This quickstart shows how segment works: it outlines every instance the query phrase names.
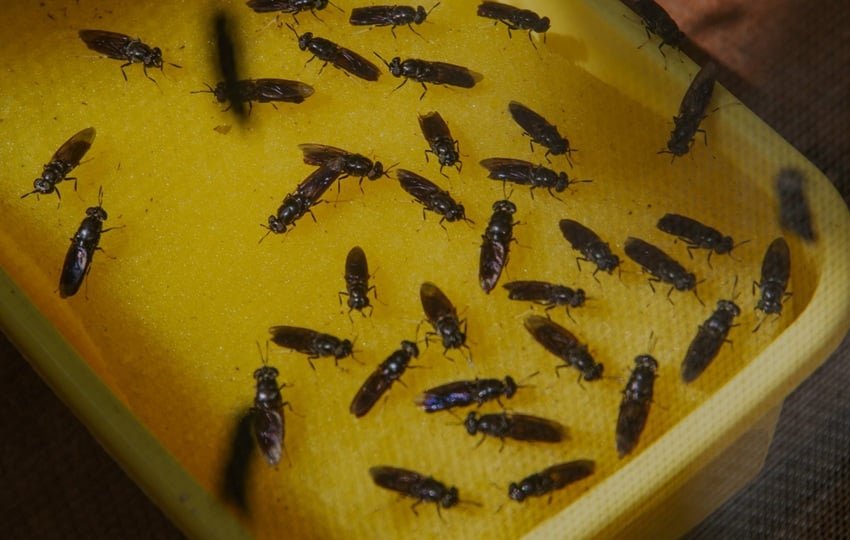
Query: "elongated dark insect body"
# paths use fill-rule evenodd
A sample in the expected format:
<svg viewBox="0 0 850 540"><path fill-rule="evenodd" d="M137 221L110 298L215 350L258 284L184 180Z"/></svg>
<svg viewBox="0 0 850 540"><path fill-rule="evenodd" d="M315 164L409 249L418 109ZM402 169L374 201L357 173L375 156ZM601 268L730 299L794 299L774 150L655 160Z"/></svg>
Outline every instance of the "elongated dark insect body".
<svg viewBox="0 0 850 540"><path fill-rule="evenodd" d="M649 279L650 286L654 289L652 285L653 281L669 283L672 287L668 293L668 297L673 288L680 291L688 291L692 290L696 293L696 279L693 273L687 272L684 267L660 249L638 238L630 237L626 240L624 249L628 256L654 277Z"/></svg>
<svg viewBox="0 0 850 540"><path fill-rule="evenodd" d="M577 460L551 466L544 470L533 474L516 483L510 483L508 490L508 496L513 500L520 502L531 496L540 497L546 495L589 476L595 471L595 462L591 460Z"/></svg>
<svg viewBox="0 0 850 540"><path fill-rule="evenodd" d="M693 219L682 215L667 213L657 223L657 228L667 233L678 237L686 242L688 252L692 257L691 250L700 248L709 250L708 258L709 264L712 253L723 254L730 253L735 246L732 236L725 236L719 231Z"/></svg>
<svg viewBox="0 0 850 540"><path fill-rule="evenodd" d="M559 306L565 306L568 312L570 307L581 307L585 301L585 293L583 289L573 289L567 286L540 281L527 280L529 281L515 281L504 284L503 287L509 291L509 300L528 301L542 305L547 306L547 310Z"/></svg>
<svg viewBox="0 0 850 540"><path fill-rule="evenodd" d="M420 5L416 7L401 5L382 5L352 8L348 23L358 26L391 26L391 34L396 37L394 30L397 26L407 25L412 32L418 35L412 24L420 25L425 21L430 12L441 3L437 2L428 12Z"/></svg>
<svg viewBox="0 0 850 540"><path fill-rule="evenodd" d="M371 314L372 307L367 294L371 291L375 295L375 286L369 286L369 272L368 265L365 253L361 247L355 246L349 252L346 259L344 276L347 292L339 292L340 296L344 295L348 297L347 304L349 307L349 313L356 309L362 313L364 309L369 308Z"/></svg>
<svg viewBox="0 0 850 540"><path fill-rule="evenodd" d="M658 363L651 355L641 355L635 358L635 367L622 393L623 395L620 406L616 430L616 446L620 459L630 453L637 444L641 434L645 427L653 397L654 385Z"/></svg>
<svg viewBox="0 0 850 540"><path fill-rule="evenodd" d="M466 407L476 402L479 406L488 401L498 400L503 396L509 400L519 387L511 376L506 376L503 380L491 378L455 381L426 390L416 398L415 403L429 413L445 410L457 407Z"/></svg>
<svg viewBox="0 0 850 540"><path fill-rule="evenodd" d="M273 232L279 234L283 233L299 219L308 212L312 215L310 208L319 202L320 198L335 181L342 175L342 171L328 166L322 166L312 173L297 187L295 192L286 195L282 204L278 209L276 215L269 216L267 225L261 225L268 229L269 233Z"/></svg>
<svg viewBox="0 0 850 540"><path fill-rule="evenodd" d="M415 507L423 502L436 503L438 514L440 507L449 508L458 504L459 500L459 494L456 487L449 488L444 484L431 477L427 477L410 470L388 466L377 466L369 468L369 472L375 484L382 488L397 492L406 497L416 499L415 503L411 506L411 510L417 515Z"/></svg>
<svg viewBox="0 0 850 540"><path fill-rule="evenodd" d="M757 286L761 289L761 296L757 303L756 308L761 310L766 314L781 314L783 300L790 295L786 290L790 274L790 249L784 238L778 237L772 241L767 250L763 259L760 282L753 282L753 288Z"/></svg>
<svg viewBox="0 0 850 540"><path fill-rule="evenodd" d="M685 155L693 145L696 133L705 131L699 128L701 121L707 116L706 111L712 96L715 82L717 67L713 62L709 62L703 66L691 82L680 105L679 114L673 118L674 122L674 127L667 145L667 149L657 152L673 154L673 159Z"/></svg>
<svg viewBox="0 0 850 540"><path fill-rule="evenodd" d="M560 134L556 126L547 121L544 117L522 104L512 100L509 104L510 114L518 125L524 130L524 134L530 137L530 146L533 152L534 143L546 147L547 151L544 156L548 159L548 155L565 155L569 164L572 168L571 153L576 150L571 148L568 140Z"/></svg>
<svg viewBox="0 0 850 540"><path fill-rule="evenodd" d="M696 335L689 346L681 366L681 378L686 383L690 383L700 376L717 355L724 343L736 317L740 315L740 308L733 302L729 300L718 300L716 309L708 319L700 326Z"/></svg>
<svg viewBox="0 0 850 540"><path fill-rule="evenodd" d="M508 260L510 242L513 240L512 232L514 224L513 215L516 211L516 206L508 200L500 200L493 203L493 213L487 228L482 236L483 241L480 249L479 282L481 287L487 294L494 288Z"/></svg>
<svg viewBox="0 0 850 540"><path fill-rule="evenodd" d="M565 190L570 184L588 182L592 180L570 180L565 172L557 172L542 165L522 160L509 158L490 158L480 161L480 165L489 171L488 178L499 181L531 186L532 198L535 188L544 188L554 197L553 190L559 193Z"/></svg>
<svg viewBox="0 0 850 540"><path fill-rule="evenodd" d="M479 418L474 410L468 414L463 425L471 436L480 432L485 435L501 439L510 438L521 441L557 443L563 441L564 428L558 423L551 420L529 415L514 413L483 414Z"/></svg>
<svg viewBox="0 0 850 540"><path fill-rule="evenodd" d="M318 19L318 17L315 12L326 8L330 2L327 0L250 0L245 4L257 13L279 12L291 14L297 25L297 14L306 11L310 11L312 15Z"/></svg>
<svg viewBox="0 0 850 540"><path fill-rule="evenodd" d="M312 360L321 357L333 357L336 363L343 358L352 355L352 342L347 339L340 339L334 336L306 328L291 326L275 326L268 328L271 335L271 341L280 346L308 355L308 360L312 368L315 369Z"/></svg>
<svg viewBox="0 0 850 540"><path fill-rule="evenodd" d="M533 46L535 47L531 34L534 32L542 34L544 42L546 41L546 33L550 27L550 19L547 17L541 17L536 13L530 10L520 9L513 6L496 2L487 1L481 3L477 9L477 16L496 20L496 25L500 22L507 26L509 38L512 30L527 30L529 39Z"/></svg>
<svg viewBox="0 0 850 540"><path fill-rule="evenodd" d="M417 345L413 342L405 340L401 342L401 348L392 353L366 380L355 396L350 406L350 412L359 418L367 414L378 401L389 389L393 383L400 378L407 368L411 359L417 357L419 353Z"/></svg>
<svg viewBox="0 0 850 540"><path fill-rule="evenodd" d="M451 348L458 348L465 347L466 333L465 335L466 322L458 319L455 307L444 293L434 284L430 282L424 282L420 288L420 299L427 319L434 329L433 334L439 336L446 351ZM465 330L460 330L462 325Z"/></svg>
<svg viewBox="0 0 850 540"><path fill-rule="evenodd" d="M74 186L76 191L76 178L67 176L80 162L91 146L96 134L95 128L89 127L78 132L72 136L64 143L59 148L52 156L50 162L44 165L40 177L34 180L33 184L34 190L25 194L21 198L34 194L40 195L55 192L61 201L61 194L55 185L64 180L74 180Z"/></svg>
<svg viewBox="0 0 850 540"><path fill-rule="evenodd" d="M336 147L320 144L312 143L308 144L298 144L303 154L304 162L311 165L326 166L340 170L345 175L341 178L348 176L358 177L361 181L364 177L370 180L375 180L382 176L387 176L382 163L378 161L373 161L363 155L349 152Z"/></svg>
<svg viewBox="0 0 850 540"><path fill-rule="evenodd" d="M368 81L377 81L380 75L380 71L378 67L360 55L327 39L315 36L310 31L300 35L291 25L286 24L297 36L299 48L303 51L308 51L313 55L308 62L316 58L324 62L322 69L329 63L338 68L352 75Z"/></svg>
<svg viewBox="0 0 850 540"><path fill-rule="evenodd" d="M440 189L436 184L413 172L403 169L397 169L396 174L402 188L427 209L442 216L439 222L441 226L444 221L452 222L462 220L470 223L474 223L465 216L464 206L456 202L447 191Z"/></svg>
<svg viewBox="0 0 850 540"><path fill-rule="evenodd" d="M805 179L800 171L792 168L783 168L777 176L776 187L779 203L780 222L782 227L795 233L806 242L813 242L818 238L814 230L810 207L805 191Z"/></svg>
<svg viewBox="0 0 850 540"><path fill-rule="evenodd" d="M596 362L587 350L586 345L580 343L576 337L569 331L546 317L531 315L524 320L525 327L535 340L547 350L562 360L564 364L556 367L556 375L561 368L572 367L579 371L586 381L601 379L604 368L602 364Z"/></svg>
<svg viewBox="0 0 850 540"><path fill-rule="evenodd" d="M434 154L437 158L440 164L440 174L445 166L456 166L459 173L462 168L462 163L459 157L459 146L458 141L453 138L446 122L438 112L430 112L423 116L419 115L419 122L421 130L425 138L429 145L430 149L425 151L426 162L428 159L428 153Z"/></svg>
<svg viewBox="0 0 850 540"><path fill-rule="evenodd" d="M102 188L99 192L98 206L86 209L86 215L73 237L65 258L59 284L60 297L65 298L75 295L90 271L94 253L99 249L99 241L102 234L114 228L103 229L103 223L108 217L107 213L102 206Z"/></svg>
<svg viewBox="0 0 850 540"><path fill-rule="evenodd" d="M275 102L301 103L315 92L313 87L299 81L280 79L262 78L264 79L249 79L236 81L231 84L219 82L214 89L208 85L208 90L195 91L191 93L212 93L220 104L229 101L233 103L248 103L250 113L254 101L261 103L272 103L273 106ZM230 109L229 105L225 111Z"/></svg>
<svg viewBox="0 0 850 540"><path fill-rule="evenodd" d="M253 407L250 412L253 419L253 429L258 446L269 464L273 466L278 465L282 452L285 435L285 424L282 407L289 404L283 401L279 390L286 385L279 386L277 381L278 371L275 367L263 366L255 370L253 375L256 380L256 395Z"/></svg>
<svg viewBox="0 0 850 540"><path fill-rule="evenodd" d="M155 82L153 78L147 73L147 68L159 68L162 72L163 66L162 54L159 47L152 47L142 42L139 38L134 39L124 34L101 30L81 30L77 33L89 49L105 55L109 58L126 61L121 67L122 74L126 82L127 78L124 68L134 63L141 63L146 77ZM165 61L177 69L181 66Z"/></svg>
<svg viewBox="0 0 850 540"><path fill-rule="evenodd" d="M483 79L482 75L465 67L443 62L414 59L407 59L402 61L400 57L395 57L389 62L375 52L376 56L384 62L391 74L398 79L402 77L406 80L397 86L395 90L402 87L409 80L413 80L421 84L424 90L419 100L423 99L427 89L426 84L447 85L465 88L471 88Z"/></svg>
<svg viewBox="0 0 850 540"><path fill-rule="evenodd" d="M562 219L558 224L564 237L571 245L573 249L578 251L584 256L576 261L586 260L596 265L593 275L601 270L610 273L620 265L619 257L611 252L608 244L604 242L595 232L574 220L568 219Z"/></svg>
<svg viewBox="0 0 850 540"><path fill-rule="evenodd" d="M662 47L666 45L675 48L679 48L684 40L685 36L676 23L664 9L653 0L636 0L632 3L634 9L641 18L647 33L647 37L650 37L650 32L661 38L661 42L658 47L663 57L664 55Z"/></svg>

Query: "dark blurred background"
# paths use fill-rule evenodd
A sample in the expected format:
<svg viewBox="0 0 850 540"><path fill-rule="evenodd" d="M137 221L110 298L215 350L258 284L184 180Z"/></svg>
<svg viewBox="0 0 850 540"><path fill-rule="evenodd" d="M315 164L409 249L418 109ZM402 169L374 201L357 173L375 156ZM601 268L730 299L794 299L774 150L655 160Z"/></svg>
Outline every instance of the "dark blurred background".
<svg viewBox="0 0 850 540"><path fill-rule="evenodd" d="M683 49L700 62L711 55L725 68L718 80L821 169L850 202L850 13L850 5L838 0L659 0L690 39ZM0 334L0 528L3 538L123 538L182 538L181 534L129 479L61 402L56 398L9 342ZM850 392L844 390L850 380L850 340L846 340L826 363L787 398L765 465L758 478L691 532L688 538L850 538Z"/></svg>

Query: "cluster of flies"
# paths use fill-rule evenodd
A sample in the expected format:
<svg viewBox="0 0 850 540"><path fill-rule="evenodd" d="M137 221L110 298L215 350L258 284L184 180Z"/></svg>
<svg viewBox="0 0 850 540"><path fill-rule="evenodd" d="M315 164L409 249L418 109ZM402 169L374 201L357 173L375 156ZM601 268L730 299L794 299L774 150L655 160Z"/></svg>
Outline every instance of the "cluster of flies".
<svg viewBox="0 0 850 540"><path fill-rule="evenodd" d="M301 144L305 162L318 167L289 195L264 227L275 233L283 233L316 205L335 181L350 176L372 180L388 175L382 164L359 154L320 144ZM649 415L658 361L644 353L635 358L635 366L624 389L614 442L621 459L635 448ZM250 417L255 440L269 464L276 465L282 456L285 429L282 398L277 369L265 365L254 372L256 395ZM451 382L423 391L414 402L428 414L512 397L521 386L509 375L502 379L480 378ZM603 367L575 335L549 318L531 314L523 323L534 340L564 363L555 369L573 367L586 382L602 379ZM479 414L471 411L462 423L469 433L514 440L555 443L563 440L565 428L555 421L519 413ZM58 290L63 298L76 294L89 271L107 216L99 190L98 206L88 208L66 254ZM687 383L695 381L717 355L741 310L732 300L719 300L715 310L698 329L681 365L681 379ZM487 294L495 287L507 262L517 205L506 199L495 202L480 250L479 283ZM664 153L683 156L691 147L712 95L716 66L708 63L696 76L685 95ZM284 102L301 103L315 91L306 83L282 79L246 79L222 82L208 89L220 103ZM422 502L432 502L447 509L459 503L458 489L413 471L389 466L375 466L368 471L377 485ZM697 278L661 249L641 239L629 237L624 244L625 254L651 276L648 283L669 283L668 299L673 289L696 292ZM353 398L349 411L358 418L367 414L420 353L416 342L407 340L370 374ZM437 337L445 349L466 349L466 325L447 296L434 283L424 282L419 290L424 313L433 330L425 338ZM492 180L546 189L553 197L577 181L542 165L501 156L480 161ZM141 63L146 77L148 68L164 69L161 50L123 34L99 30L81 30L78 35L90 49L123 62L121 70L134 63ZM441 62L395 57L388 61L376 54L393 76L420 83L472 88L482 76L464 67ZM771 243L763 259L760 281L752 283L762 291L756 309L780 316L790 274L790 254L787 242L780 236ZM61 200L58 184L69 177L94 142L95 128L87 128L73 135L57 150L26 196L54 194ZM354 354L352 341L294 325L269 328L273 343L308 355L308 362L320 357L333 357L336 361ZM333 42L287 25L295 35L300 49L323 62L369 82L379 79L380 69L364 57ZM508 498L520 502L531 496L543 496L593 474L595 462L579 460L557 464L509 485ZM782 225L808 242L816 239L799 172L785 168L777 180ZM684 240L688 251L705 248L711 254L729 254L735 246L732 238L687 216L667 213L657 224L658 229ZM395 170L401 187L426 209L441 215L440 222L467 221L464 207L434 183L407 169ZM584 261L609 274L620 266L620 259L595 232L575 220L563 219L558 223L564 238ZM507 109L529 139L532 151L535 143L546 148L545 156L564 155L572 168L570 142L540 114L513 100ZM509 299L568 308L584 305L585 291L543 281L516 281L504 284ZM372 6L352 9L349 23L358 26L388 26L395 37L395 27L421 25L438 3L427 11L421 6ZM419 117L420 128L428 144L424 158L433 155L441 167L462 168L459 146L439 112L431 112ZM348 310L372 311L369 294L375 296L364 251L359 246L350 250L344 267ZM504 24L509 31L520 30L542 34L549 30L549 18L497 2L482 2L477 15ZM647 31L660 36L662 46L679 47L685 38L670 16L652 0L638 0L633 4ZM329 6L328 0L250 0L247 4L256 12L313 13Z"/></svg>

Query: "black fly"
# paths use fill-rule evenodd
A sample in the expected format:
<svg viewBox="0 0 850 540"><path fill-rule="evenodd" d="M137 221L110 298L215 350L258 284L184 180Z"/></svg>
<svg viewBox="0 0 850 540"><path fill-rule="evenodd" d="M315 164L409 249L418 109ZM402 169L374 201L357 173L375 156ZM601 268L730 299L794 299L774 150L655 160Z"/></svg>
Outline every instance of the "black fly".
<svg viewBox="0 0 850 540"><path fill-rule="evenodd" d="M480 161L480 165L489 171L488 178L505 182L510 182L521 185L530 185L532 198L535 188L544 188L554 197L553 190L559 193L565 190L570 184L580 182L588 182L592 180L570 180L565 172L557 172L541 165L517 159L507 158L490 158Z"/></svg>
<svg viewBox="0 0 850 540"><path fill-rule="evenodd" d="M396 37L394 30L396 26L407 25L413 33L418 34L411 24L422 24L433 9L439 5L438 1L427 13L422 5L416 7L401 5L384 5L352 8L349 24L359 26L391 26L391 34Z"/></svg>
<svg viewBox="0 0 850 540"><path fill-rule="evenodd" d="M310 11L312 15L318 19L315 12L326 8L330 2L327 0L249 0L245 4L257 13L279 12L292 14L294 21L298 24L296 15L304 11Z"/></svg>
<svg viewBox="0 0 850 540"><path fill-rule="evenodd" d="M71 242L65 258L60 278L59 289L61 298L65 298L75 295L78 291L85 278L90 271L94 252L100 249L98 246L101 234L114 228L103 229L103 223L108 217L107 213L102 206L102 188L99 192L98 206L86 209L86 216L81 223Z"/></svg>
<svg viewBox="0 0 850 540"><path fill-rule="evenodd" d="M622 458L631 452L637 444L646 424L653 396L654 384L659 363L650 355L641 355L635 358L635 366L627 383L622 392L623 396L621 401L616 430L616 445L618 456Z"/></svg>
<svg viewBox="0 0 850 540"><path fill-rule="evenodd" d="M493 204L493 213L487 228L482 236L483 241L480 252L479 275L479 282L482 289L488 293L494 288L507 262L510 243L513 239L512 234L513 226L517 224L513 220L513 215L516 211L516 206L508 200L500 200Z"/></svg>
<svg viewBox="0 0 850 540"><path fill-rule="evenodd" d="M402 188L424 206L423 213L424 220L424 208L442 216L439 223L442 227L443 221L453 222L463 220L469 223L474 223L466 217L463 205L457 203L447 191L440 189L437 185L421 176L405 169L397 169L396 174Z"/></svg>
<svg viewBox="0 0 850 540"><path fill-rule="evenodd" d="M583 225L571 219L564 219L559 222L559 227L564 237L571 245L573 249L579 251L584 257L577 259L577 263L582 260L588 261L596 265L593 275L601 270L610 273L620 265L619 257L611 252L608 244L602 241L596 233Z"/></svg>
<svg viewBox="0 0 850 540"><path fill-rule="evenodd" d="M50 162L44 165L42 175L33 182L34 191L24 194L21 198L34 194L47 194L55 192L60 200L61 194L55 185L64 180L74 180L76 190L76 178L67 176L79 163L91 146L95 137L96 131L92 126L78 132L69 138L52 156Z"/></svg>
<svg viewBox="0 0 850 540"><path fill-rule="evenodd" d="M508 490L508 494L511 499L521 503L529 496L541 497L591 475L595 470L595 462L591 460L578 460L554 465L538 473L533 474L516 483L510 483Z"/></svg>
<svg viewBox="0 0 850 540"><path fill-rule="evenodd" d="M761 290L761 295L756 307L766 314L776 314L781 315L782 303L786 296L790 296L786 289L790 275L790 254L789 247L784 238L778 237L771 242L764 256L761 271L761 282L753 282L753 290L757 285Z"/></svg>
<svg viewBox="0 0 850 540"><path fill-rule="evenodd" d="M569 315L569 307L581 307L585 301L585 291L579 288L575 289L566 286L540 281L527 280L529 281L515 281L504 284L503 287L509 291L509 300L528 301L546 306L547 311L558 306L565 306Z"/></svg>
<svg viewBox="0 0 850 540"><path fill-rule="evenodd" d="M438 515L440 507L449 508L458 504L459 500L458 491L456 487L447 488L444 484L431 477L426 477L416 472L405 469L388 466L377 466L369 468L369 472L375 484L382 488L398 492L402 495L417 500L410 509L417 515L415 507L423 502L436 502Z"/></svg>
<svg viewBox="0 0 850 540"><path fill-rule="evenodd" d="M661 42L658 47L663 57L664 55L662 48L665 45L675 48L679 48L686 36L680 30L677 24L664 9L653 0L634 0L633 4L634 9L641 18L649 39L650 32L655 34L661 38Z"/></svg>
<svg viewBox="0 0 850 540"><path fill-rule="evenodd" d="M286 24L297 36L299 48L303 51L308 51L313 55L308 62L318 57L324 63L320 71L329 63L340 69L355 76L368 81L377 81L380 75L380 69L360 55L325 38L316 37L310 32L299 35L293 26Z"/></svg>
<svg viewBox="0 0 850 540"><path fill-rule="evenodd" d="M340 339L332 335L305 328L290 326L274 326L269 328L272 342L282 347L294 350L307 355L311 368L315 369L312 360L321 357L333 357L337 364L339 359L352 355L352 342L347 339Z"/></svg>
<svg viewBox="0 0 850 540"><path fill-rule="evenodd" d="M708 258L709 266L712 253L723 254L730 253L735 246L732 236L724 236L720 231L686 216L667 213L657 223L657 228L667 233L678 237L686 242L688 253L692 257L691 250L701 248L709 250Z"/></svg>
<svg viewBox="0 0 850 540"><path fill-rule="evenodd" d="M653 282L664 282L673 285L668 292L668 300L673 288L680 291L688 291L693 290L696 296L696 279L693 273L687 272L684 267L660 249L638 238L628 237L625 243L624 250L630 258L641 266L644 271L655 277L649 279L650 286L654 292Z"/></svg>
<svg viewBox="0 0 850 540"><path fill-rule="evenodd" d="M698 378L717 355L725 342L734 320L740 313L740 308L733 302L729 300L718 300L716 309L708 319L698 328L698 332L689 346L681 366L681 378L686 383L692 382Z"/></svg>
<svg viewBox="0 0 850 540"><path fill-rule="evenodd" d="M110 58L127 61L120 67L126 82L127 78L124 68L134 63L142 63L145 76L151 80L157 82L147 74L147 68L159 68L162 72L163 66L162 54L159 47L150 47L139 39L134 39L124 34L100 30L81 30L77 33L89 49L105 55ZM168 62L172 66L180 68L181 66Z"/></svg>
<svg viewBox="0 0 850 540"><path fill-rule="evenodd" d="M346 259L344 279L345 279L347 292L339 292L340 298L343 294L348 297L347 304L349 307L349 316L352 309L356 309L362 313L364 309L369 308L371 314L372 307L368 295L370 291L375 294L375 286L369 286L369 272L368 265L365 253L361 247L355 246L349 252Z"/></svg>
<svg viewBox="0 0 850 540"><path fill-rule="evenodd" d="M434 154L437 158L440 164L440 174L445 166L455 166L460 173L463 164L459 158L459 148L458 141L453 138L446 122L438 112L430 112L423 116L419 115L419 122L421 130L425 138L429 145L430 149L425 151L426 162L428 159L428 153Z"/></svg>
<svg viewBox="0 0 850 540"><path fill-rule="evenodd" d="M354 176L363 179L375 180L382 176L387 176L381 162L372 160L360 154L352 153L342 149L322 144L298 144L303 154L304 162L311 165L326 166L340 170L346 176Z"/></svg>
<svg viewBox="0 0 850 540"><path fill-rule="evenodd" d="M420 288L420 299L428 322L432 325L435 331L428 334L439 336L446 352L448 349L465 347L466 333L465 335L466 322L458 319L455 307L444 293L434 284L430 282L423 282ZM463 330L460 329L463 324Z"/></svg>
<svg viewBox="0 0 850 540"><path fill-rule="evenodd" d="M667 149L657 152L673 154L673 159L685 155L692 146L696 133L701 132L705 136L705 131L699 128L700 123L706 116L706 110L713 94L717 67L713 62L709 62L703 66L691 82L680 105L679 114L673 118L674 122L674 127L667 145Z"/></svg>
<svg viewBox="0 0 850 540"><path fill-rule="evenodd" d="M368 377L355 396L350 406L350 412L359 418L367 414L394 382L400 378L407 368L409 363L412 358L418 357L419 351L417 345L413 342L405 340L401 342L401 348L393 353Z"/></svg>
<svg viewBox="0 0 850 540"><path fill-rule="evenodd" d="M533 338L548 351L563 360L564 364L556 367L556 375L561 368L572 367L579 371L586 381L592 381L601 378L604 369L602 364L595 361L587 350L586 345L581 344L575 336L565 328L559 325L548 318L536 315L530 315L524 322L526 328Z"/></svg>
<svg viewBox="0 0 850 540"><path fill-rule="evenodd" d="M288 226L294 226L295 222L308 212L312 215L311 207L315 205L327 190L341 175L342 171L326 166L318 168L297 187L295 193L287 194L278 210L276 215L269 216L267 225L261 225L268 229L269 233L273 232L277 234L285 233Z"/></svg>
<svg viewBox="0 0 850 540"><path fill-rule="evenodd" d="M263 103L276 102L301 103L315 92L313 87L299 81L292 80L264 78L262 79L249 79L236 81L231 84L219 82L214 89L208 85L209 90L195 91L191 93L212 93L220 104L229 100L233 103L241 104L247 102L249 106L249 114L252 109L252 101ZM225 111L230 109L229 105Z"/></svg>
<svg viewBox="0 0 850 540"><path fill-rule="evenodd" d="M472 71L465 67L448 63L415 59L407 59L402 61L400 57L395 57L389 62L375 52L376 56L384 62L391 74L397 78L404 77L405 79L396 89L400 88L410 79L420 83L424 89L420 99L424 98L427 88L426 83L433 84L455 86L465 88L473 88L475 84L483 79L482 75Z"/></svg>
<svg viewBox="0 0 850 540"><path fill-rule="evenodd" d="M544 156L548 160L549 154L556 155L565 155L572 168L572 162L570 156L575 149L571 149L569 141L560 134L556 126L550 123L544 118L524 105L512 100L509 104L510 114L518 125L524 129L524 135L531 137L530 146L533 152L534 143L546 147L547 151Z"/></svg>
<svg viewBox="0 0 850 540"><path fill-rule="evenodd" d="M792 168L784 168L779 173L776 183L776 188L779 201L780 221L782 227L795 233L807 242L814 242L817 236L813 228L812 218L808 200L804 190L805 179L800 171Z"/></svg>
<svg viewBox="0 0 850 540"><path fill-rule="evenodd" d="M507 26L509 38L512 30L528 30L528 36L531 43L536 48L531 37L532 32L542 33L545 44L546 38L546 33L550 27L550 19L547 17L541 17L536 13L530 10L520 9L513 6L496 2L486 1L479 5L477 9L477 15L485 18L494 19L498 22L501 22Z"/></svg>
<svg viewBox="0 0 850 540"><path fill-rule="evenodd" d="M491 378L455 381L426 390L416 398L415 403L429 413L459 407L465 407L477 402L479 406L488 401L497 400L502 396L510 400L519 387L511 376L506 376L503 380Z"/></svg>
<svg viewBox="0 0 850 540"><path fill-rule="evenodd" d="M546 419L529 415L514 413L483 414L479 418L474 411L468 414L463 425L471 436L479 432L483 434L502 439L509 438L522 441L558 443L563 440L564 428L556 422ZM483 436L479 445L484 441Z"/></svg>

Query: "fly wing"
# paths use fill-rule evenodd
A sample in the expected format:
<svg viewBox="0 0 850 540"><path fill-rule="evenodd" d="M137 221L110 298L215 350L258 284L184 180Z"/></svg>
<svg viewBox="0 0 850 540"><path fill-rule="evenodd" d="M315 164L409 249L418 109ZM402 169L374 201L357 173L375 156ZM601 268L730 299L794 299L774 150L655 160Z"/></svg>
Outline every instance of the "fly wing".
<svg viewBox="0 0 850 540"><path fill-rule="evenodd" d="M509 105L509 110L512 117L524 130L527 134L534 134L546 129L553 127L545 118L520 103L512 100Z"/></svg>
<svg viewBox="0 0 850 540"><path fill-rule="evenodd" d="M347 151L336 147L315 143L298 144L303 154L303 158L305 163L313 165L325 165L331 162L337 162L340 158L344 158L351 154Z"/></svg>
<svg viewBox="0 0 850 540"><path fill-rule="evenodd" d="M591 460L577 460L575 461L559 464L548 468L540 473L540 474L549 478L553 484L553 489L559 489L569 484L582 479L592 474L595 470L595 462Z"/></svg>
<svg viewBox="0 0 850 540"><path fill-rule="evenodd" d="M434 111L418 117L421 130L424 136L429 142L434 139L442 137L450 137L450 132L447 124L439 113Z"/></svg>
<svg viewBox="0 0 850 540"><path fill-rule="evenodd" d="M91 262L91 255L85 247L76 243L72 243L66 255L60 279L59 291L62 298L70 297L77 293L85 277Z"/></svg>
<svg viewBox="0 0 850 540"><path fill-rule="evenodd" d="M68 139L55 153L52 158L52 161L59 161L68 165L72 168L77 166L92 144L96 134L95 128L89 127L78 132Z"/></svg>
<svg viewBox="0 0 850 540"><path fill-rule="evenodd" d="M396 174L402 188L416 199L422 202L426 201L431 198L435 193L443 192L437 185L421 176L404 169L397 169Z"/></svg>
<svg viewBox="0 0 850 540"><path fill-rule="evenodd" d="M377 81L381 73L380 69L374 64L362 56L355 52L343 47L339 47L337 55L334 60L335 65L349 73L365 80L372 81Z"/></svg>
<svg viewBox="0 0 850 540"><path fill-rule="evenodd" d="M253 416L253 426L256 440L259 447L269 464L274 466L278 464L281 456L284 434L284 422L283 417L280 412L272 409L260 408L252 408Z"/></svg>
<svg viewBox="0 0 850 540"><path fill-rule="evenodd" d="M331 185L342 175L342 171L338 168L327 166L321 166L297 186L296 191L314 203L319 200Z"/></svg>
<svg viewBox="0 0 850 540"><path fill-rule="evenodd" d="M474 402L474 385L467 381L456 381L426 390L415 399L415 403L427 412L434 412L455 407L461 407L469 405Z"/></svg>
<svg viewBox="0 0 850 540"><path fill-rule="evenodd" d="M386 489L396 491L405 495L409 495L414 487L421 483L424 478L418 473L405 469L388 466L376 466L370 468L369 472L375 484Z"/></svg>
<svg viewBox="0 0 850 540"><path fill-rule="evenodd" d="M506 245L500 242L495 242L486 238L481 246L479 268L479 277L480 285L485 292L489 293L495 286L498 281L506 262L507 258L508 250Z"/></svg>
<svg viewBox="0 0 850 540"><path fill-rule="evenodd" d="M578 341L573 334L566 329L556 323L545 317L534 315L530 315L524 322L526 328L535 339L539 343L551 353L561 358L567 363L572 364L568 354L571 350L579 345Z"/></svg>
<svg viewBox="0 0 850 540"><path fill-rule="evenodd" d="M483 75L480 74L462 66L441 62L431 62L430 64L433 69L434 76L434 80L425 82L431 82L437 84L444 84L466 88L473 88L475 84L483 79Z"/></svg>
<svg viewBox="0 0 850 540"><path fill-rule="evenodd" d="M549 442L562 442L564 435L564 427L560 424L554 421L534 416L522 414L509 414L508 418L510 422L510 427L507 435L513 439L526 441Z"/></svg>
<svg viewBox="0 0 850 540"><path fill-rule="evenodd" d="M498 180L510 182L523 185L531 185L533 177L533 170L537 167L529 162L521 160L506 158L489 158L480 161L480 164L489 171L488 178Z"/></svg>
<svg viewBox="0 0 850 540"><path fill-rule="evenodd" d="M559 222L559 226L564 237L572 246L575 250L582 251L584 247L602 241L593 231L576 221L569 219L564 219Z"/></svg>
<svg viewBox="0 0 850 540"><path fill-rule="evenodd" d="M349 22L352 25L369 25L384 26L392 24L392 22L388 15L389 11L388 6L370 6L366 7L358 7L351 10Z"/></svg>
<svg viewBox="0 0 850 540"><path fill-rule="evenodd" d="M250 0L245 4L256 12L259 13L279 11L285 13L296 13L300 11L300 9L294 0Z"/></svg>
<svg viewBox="0 0 850 540"><path fill-rule="evenodd" d="M305 354L313 354L313 344L319 333L311 329L289 326L274 326L268 329L271 334L271 340L276 344L282 347L292 349Z"/></svg>
<svg viewBox="0 0 850 540"><path fill-rule="evenodd" d="M127 58L123 50L125 45L133 39L128 36L120 33L100 30L80 30L78 33L79 37L85 42L88 48L114 59L126 60Z"/></svg>
<svg viewBox="0 0 850 540"><path fill-rule="evenodd" d="M509 299L542 302L548 301L550 298L551 284L539 281L512 281L502 286L509 291Z"/></svg>
<svg viewBox="0 0 850 540"><path fill-rule="evenodd" d="M446 295L434 284L430 282L424 282L420 288L420 296L423 309L427 317L432 323L441 319L448 314L455 314L455 310L453 305Z"/></svg>
<svg viewBox="0 0 850 540"><path fill-rule="evenodd" d="M359 418L367 414L392 384L392 379L385 376L379 368L368 377L355 396L350 406L350 412Z"/></svg>

